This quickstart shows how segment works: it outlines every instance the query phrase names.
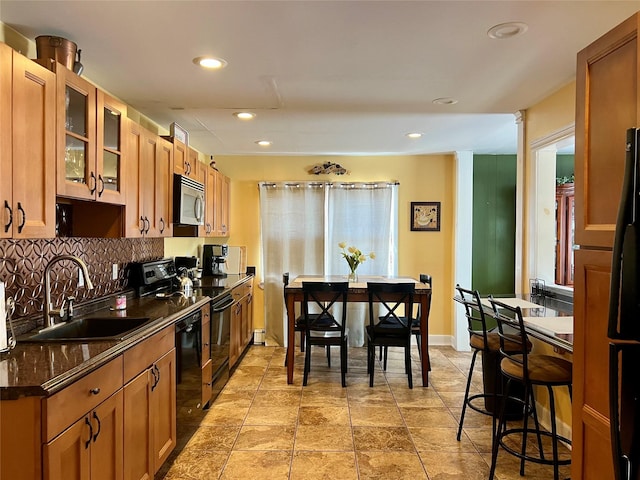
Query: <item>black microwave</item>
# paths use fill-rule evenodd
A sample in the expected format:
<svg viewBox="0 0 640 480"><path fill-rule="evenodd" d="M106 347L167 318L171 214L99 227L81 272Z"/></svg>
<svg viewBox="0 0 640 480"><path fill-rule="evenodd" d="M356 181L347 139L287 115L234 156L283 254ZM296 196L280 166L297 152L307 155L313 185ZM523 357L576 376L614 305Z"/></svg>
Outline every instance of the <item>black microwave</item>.
<svg viewBox="0 0 640 480"><path fill-rule="evenodd" d="M174 223L184 225L204 225L205 193L204 185L190 178L176 174L174 176L174 190L173 201Z"/></svg>

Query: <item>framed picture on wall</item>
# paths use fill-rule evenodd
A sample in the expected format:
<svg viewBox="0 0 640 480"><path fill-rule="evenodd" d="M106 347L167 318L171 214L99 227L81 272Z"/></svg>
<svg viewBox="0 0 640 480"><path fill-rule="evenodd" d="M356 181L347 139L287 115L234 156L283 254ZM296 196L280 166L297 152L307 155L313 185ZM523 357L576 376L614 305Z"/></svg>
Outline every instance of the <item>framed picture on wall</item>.
<svg viewBox="0 0 640 480"><path fill-rule="evenodd" d="M441 206L441 202L411 202L411 215L410 219L411 231L440 231Z"/></svg>

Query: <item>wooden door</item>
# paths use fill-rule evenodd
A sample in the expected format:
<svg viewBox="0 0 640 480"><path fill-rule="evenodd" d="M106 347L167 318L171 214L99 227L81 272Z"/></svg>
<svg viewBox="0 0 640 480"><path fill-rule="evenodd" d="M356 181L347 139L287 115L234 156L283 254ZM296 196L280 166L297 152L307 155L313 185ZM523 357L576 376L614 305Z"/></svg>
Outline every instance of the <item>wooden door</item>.
<svg viewBox="0 0 640 480"><path fill-rule="evenodd" d="M98 182L96 167L96 87L92 84L59 64L56 71L57 87L56 95L57 99L57 155L56 192L58 196L90 200L97 198Z"/></svg>
<svg viewBox="0 0 640 480"><path fill-rule="evenodd" d="M90 480L90 449L92 438L89 417L88 415L79 420L43 447L43 468L45 480Z"/></svg>
<svg viewBox="0 0 640 480"><path fill-rule="evenodd" d="M626 129L638 126L640 103L638 92L638 44L637 33L640 16L636 14L580 52L577 57L575 147L576 245L588 246L612 247L613 239L624 170L626 139Z"/></svg>
<svg viewBox="0 0 640 480"><path fill-rule="evenodd" d="M575 252L574 319L572 430L573 442L571 477L586 480L600 480L613 477L613 467L609 428L608 375L608 349L607 326L609 291L612 255L610 251L581 249Z"/></svg>
<svg viewBox="0 0 640 480"><path fill-rule="evenodd" d="M125 480L151 480L154 475L154 469L152 449L152 420L150 415L151 401L151 375L149 370L146 370L124 387L124 423L126 427L124 431L124 472Z"/></svg>
<svg viewBox="0 0 640 480"><path fill-rule="evenodd" d="M207 165L202 165L201 172L201 177L205 187L205 210L204 225L199 227L199 236L209 236L214 232L215 202L215 170Z"/></svg>
<svg viewBox="0 0 640 480"><path fill-rule="evenodd" d="M11 109L12 81L12 60L13 50L5 44L0 43L0 104L2 107L0 110L0 207L3 211L0 215L0 238L10 238L13 232L12 225L13 202L12 183L12 149L11 151L12 139L11 135L12 127Z"/></svg>
<svg viewBox="0 0 640 480"><path fill-rule="evenodd" d="M96 121L97 125L96 172L98 184L96 194L96 199L102 202L120 205L125 204L125 183L122 174L124 170L123 157L125 128L127 111L127 106L123 103L103 92L98 89L97 94Z"/></svg>
<svg viewBox="0 0 640 480"><path fill-rule="evenodd" d="M169 237L173 235L172 220L173 176L173 146L167 141L159 137L157 140L158 151L156 159L157 163L156 167L155 190L156 215L158 216L158 224L160 236Z"/></svg>
<svg viewBox="0 0 640 480"><path fill-rule="evenodd" d="M233 367L239 358L241 351L242 310L242 306L239 301L232 306L231 314L230 337L229 354L230 358L229 361L230 367Z"/></svg>
<svg viewBox="0 0 640 480"><path fill-rule="evenodd" d="M145 129L143 136L143 145L141 161L139 188L139 195L143 204L142 212L145 236L156 237L160 236L159 231L159 216L156 211L155 193L156 171L158 165L158 161L157 157L158 151L157 141L158 137Z"/></svg>
<svg viewBox="0 0 640 480"><path fill-rule="evenodd" d="M91 474L91 480L122 480L124 475L123 464L123 391L120 389L97 407L91 414L91 419L94 430L93 434L90 454Z"/></svg>
<svg viewBox="0 0 640 480"><path fill-rule="evenodd" d="M574 300L574 329L572 427L572 478L587 480L613 478L613 470L609 428L608 375L608 347L607 331L611 254L624 170L627 128L638 126L639 113L638 82L638 42L637 35L640 16L636 14L579 52L577 57L576 100L575 211L575 243L581 247L575 253Z"/></svg>
<svg viewBox="0 0 640 480"><path fill-rule="evenodd" d="M51 238L55 236L55 213L56 193L55 189L56 155L56 115L56 77L54 73L14 51L13 56L12 124L13 212L13 238Z"/></svg>
<svg viewBox="0 0 640 480"><path fill-rule="evenodd" d="M126 193L125 218L125 235L129 238L134 238L141 237L144 232L144 203L141 194L141 182L143 182L141 171L143 166L142 159L142 155L144 139L143 134L144 130L141 126L130 120L126 120L126 142L125 181L127 182Z"/></svg>
<svg viewBox="0 0 640 480"><path fill-rule="evenodd" d="M189 170L188 165L187 148L185 144L174 138L172 138L173 144L174 168L174 173L187 176Z"/></svg>
<svg viewBox="0 0 640 480"><path fill-rule="evenodd" d="M153 448L152 452L154 459L154 474L166 460L176 445L176 357L175 348L155 362L158 379L152 391L151 402L151 414L153 425Z"/></svg>
<svg viewBox="0 0 640 480"><path fill-rule="evenodd" d="M199 179L201 175L201 163L198 159L198 153L194 148L187 147L187 176L194 179Z"/></svg>

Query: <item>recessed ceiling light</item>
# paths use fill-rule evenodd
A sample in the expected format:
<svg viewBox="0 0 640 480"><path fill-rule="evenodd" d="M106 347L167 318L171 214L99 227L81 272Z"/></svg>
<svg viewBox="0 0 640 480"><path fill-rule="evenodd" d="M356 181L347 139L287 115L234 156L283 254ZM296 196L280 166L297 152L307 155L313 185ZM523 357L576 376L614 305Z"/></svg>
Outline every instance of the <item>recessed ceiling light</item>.
<svg viewBox="0 0 640 480"><path fill-rule="evenodd" d="M525 33L528 29L528 25L524 23L520 22L509 22L505 23L499 24L490 28L487 33L488 36L493 39L508 39Z"/></svg>
<svg viewBox="0 0 640 480"><path fill-rule="evenodd" d="M453 105L459 102L455 99L450 97L440 97L442 98L437 98L432 101L432 103L436 104L445 105Z"/></svg>
<svg viewBox="0 0 640 480"><path fill-rule="evenodd" d="M208 69L219 69L223 68L228 64L225 60L213 57L207 56L203 56L199 57L193 58L193 62L198 65Z"/></svg>
<svg viewBox="0 0 640 480"><path fill-rule="evenodd" d="M233 115L242 120L248 120L252 119L256 117L256 114L255 114L251 112L235 112Z"/></svg>
<svg viewBox="0 0 640 480"><path fill-rule="evenodd" d="M418 132L413 132L405 134L407 137L413 139L421 138L423 134Z"/></svg>
<svg viewBox="0 0 640 480"><path fill-rule="evenodd" d="M267 140L260 140L255 142L257 144L264 147L269 146L273 143L272 142Z"/></svg>

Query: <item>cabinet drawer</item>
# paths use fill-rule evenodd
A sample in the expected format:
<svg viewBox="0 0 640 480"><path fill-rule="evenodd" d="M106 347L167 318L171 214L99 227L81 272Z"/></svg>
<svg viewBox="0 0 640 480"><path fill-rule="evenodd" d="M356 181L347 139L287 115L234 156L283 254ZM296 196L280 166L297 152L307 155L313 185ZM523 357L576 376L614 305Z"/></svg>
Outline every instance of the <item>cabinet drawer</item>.
<svg viewBox="0 0 640 480"><path fill-rule="evenodd" d="M248 281L236 287L232 290L232 294L233 298L237 301L242 298L252 293L252 281Z"/></svg>
<svg viewBox="0 0 640 480"><path fill-rule="evenodd" d="M167 327L150 338L130 349L124 352L124 384L132 379L162 356L175 347L175 326L172 325Z"/></svg>
<svg viewBox="0 0 640 480"><path fill-rule="evenodd" d="M123 360L120 356L43 401L43 424L45 441L48 442L58 434L121 388L123 384Z"/></svg>

